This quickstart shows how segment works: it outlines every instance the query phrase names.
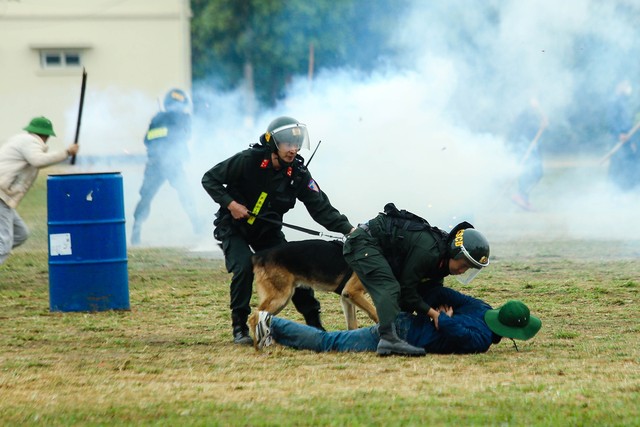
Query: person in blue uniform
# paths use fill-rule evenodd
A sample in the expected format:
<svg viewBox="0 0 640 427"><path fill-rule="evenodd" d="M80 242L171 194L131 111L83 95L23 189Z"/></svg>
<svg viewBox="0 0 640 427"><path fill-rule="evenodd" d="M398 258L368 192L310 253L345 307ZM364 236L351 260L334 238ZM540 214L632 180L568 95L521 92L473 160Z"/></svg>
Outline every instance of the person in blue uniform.
<svg viewBox="0 0 640 427"><path fill-rule="evenodd" d="M635 124L633 108L631 101L632 88L629 80L622 80L618 84L613 98L610 103L609 112L609 132L614 146L621 144L618 150L611 155L608 173L610 181L622 191L629 191L640 185L640 133L635 130Z"/></svg>
<svg viewBox="0 0 640 427"><path fill-rule="evenodd" d="M511 196L512 201L524 210L530 211L534 209L530 199L530 193L542 179L544 174L542 151L540 149L540 139L548 124L548 120L541 108L536 98L532 98L526 108L521 111L511 125L507 137L507 144L511 151L518 158L520 171L516 183L516 190Z"/></svg>
<svg viewBox="0 0 640 427"><path fill-rule="evenodd" d="M188 143L191 137L191 128L190 101L188 96L182 89L172 89L166 95L163 102L164 110L159 112L152 118L144 140L147 151L147 162L145 166L143 181L140 191L140 199L136 206L134 213L134 221L131 239L133 245L140 245L142 226L149 216L152 202L162 185L167 181L177 192L182 207L189 217L194 233L200 234L203 228L200 222L193 196L192 190L187 179L184 165L188 158Z"/></svg>

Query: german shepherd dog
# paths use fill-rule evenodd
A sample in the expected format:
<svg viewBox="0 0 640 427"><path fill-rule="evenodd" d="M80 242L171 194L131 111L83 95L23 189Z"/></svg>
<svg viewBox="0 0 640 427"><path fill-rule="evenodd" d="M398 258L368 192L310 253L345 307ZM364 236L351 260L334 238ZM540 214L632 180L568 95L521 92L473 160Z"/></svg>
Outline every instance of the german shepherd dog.
<svg viewBox="0 0 640 427"><path fill-rule="evenodd" d="M343 243L339 241L328 241L314 239L289 242L255 253L252 258L255 285L259 299L257 311L266 311L276 316L288 303L297 287L308 287L318 290L335 292L341 296L341 301L348 329L357 329L356 306L364 310L374 322L378 322L377 310L365 296L367 292L359 279L345 261L342 253ZM254 330L257 322L257 312L253 312L249 320L250 327Z"/></svg>

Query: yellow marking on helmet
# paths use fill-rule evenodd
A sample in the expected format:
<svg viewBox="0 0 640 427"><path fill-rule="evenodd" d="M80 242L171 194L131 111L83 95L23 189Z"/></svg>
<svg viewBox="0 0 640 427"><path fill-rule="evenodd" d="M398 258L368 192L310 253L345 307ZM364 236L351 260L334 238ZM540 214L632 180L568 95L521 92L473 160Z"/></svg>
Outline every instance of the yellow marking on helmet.
<svg viewBox="0 0 640 427"><path fill-rule="evenodd" d="M255 222L256 216L260 211L266 199L268 194L266 192L262 192L259 197L255 205L252 210L252 212L253 216L251 216L247 219L247 223L251 225Z"/></svg>
<svg viewBox="0 0 640 427"><path fill-rule="evenodd" d="M185 98L180 92L174 91L171 93L171 97L179 101L184 101L185 99Z"/></svg>
<svg viewBox="0 0 640 427"><path fill-rule="evenodd" d="M458 247L463 246L463 239L464 229L457 231L454 241L454 246Z"/></svg>
<svg viewBox="0 0 640 427"><path fill-rule="evenodd" d="M265 134L265 138L267 142L269 142L271 138L271 133L267 131Z"/></svg>
<svg viewBox="0 0 640 427"><path fill-rule="evenodd" d="M152 140L160 138L165 137L168 135L168 128L166 127L162 127L160 128L154 128L149 130L147 134L147 140Z"/></svg>

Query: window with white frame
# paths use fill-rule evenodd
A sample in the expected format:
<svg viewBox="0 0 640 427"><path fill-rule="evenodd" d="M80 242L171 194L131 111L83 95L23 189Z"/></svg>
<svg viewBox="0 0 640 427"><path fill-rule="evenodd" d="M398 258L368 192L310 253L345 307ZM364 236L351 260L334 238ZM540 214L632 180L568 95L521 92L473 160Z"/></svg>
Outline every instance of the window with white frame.
<svg viewBox="0 0 640 427"><path fill-rule="evenodd" d="M81 51L77 49L42 49L40 52L41 64L42 68L49 69L77 68L81 66Z"/></svg>

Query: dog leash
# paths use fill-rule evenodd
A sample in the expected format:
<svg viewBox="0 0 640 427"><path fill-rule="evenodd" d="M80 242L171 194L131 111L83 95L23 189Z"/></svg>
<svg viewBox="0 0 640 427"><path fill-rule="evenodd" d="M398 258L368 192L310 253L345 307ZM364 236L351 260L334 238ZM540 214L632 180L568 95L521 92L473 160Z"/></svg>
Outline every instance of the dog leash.
<svg viewBox="0 0 640 427"><path fill-rule="evenodd" d="M286 223L282 221L272 219L265 216L252 214L250 211L249 215L254 218L267 222L278 225L290 228L299 231L307 233L312 235L334 239L342 240L345 238L341 236L336 236L322 232L291 224Z"/></svg>

